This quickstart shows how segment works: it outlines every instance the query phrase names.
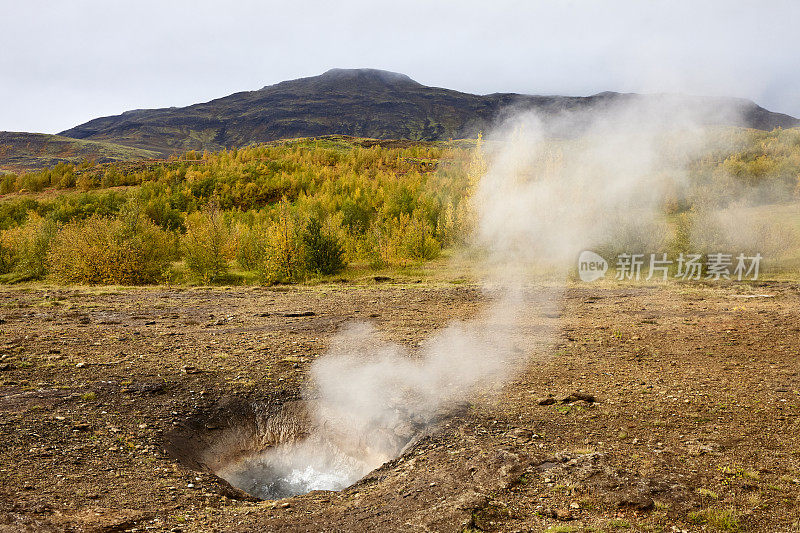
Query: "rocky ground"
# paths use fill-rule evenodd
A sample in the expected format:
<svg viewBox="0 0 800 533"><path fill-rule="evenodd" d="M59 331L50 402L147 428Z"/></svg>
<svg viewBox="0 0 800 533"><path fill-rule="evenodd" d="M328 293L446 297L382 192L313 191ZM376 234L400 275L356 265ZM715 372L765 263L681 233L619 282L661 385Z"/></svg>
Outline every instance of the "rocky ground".
<svg viewBox="0 0 800 533"><path fill-rule="evenodd" d="M562 309L546 318L558 325L552 341L499 396L475 398L402 455L343 492L318 492L278 501L253 501L206 472L194 470L166 452L168 434L223 402L297 396L310 363L323 354L334 332L353 320L371 320L388 339L413 346L455 318L470 318L486 305L480 290L468 284L388 282L288 288L7 288L0 290L0 530L177 531L800 531L800 377L800 287L797 283L625 285L572 285L565 290Z"/></svg>

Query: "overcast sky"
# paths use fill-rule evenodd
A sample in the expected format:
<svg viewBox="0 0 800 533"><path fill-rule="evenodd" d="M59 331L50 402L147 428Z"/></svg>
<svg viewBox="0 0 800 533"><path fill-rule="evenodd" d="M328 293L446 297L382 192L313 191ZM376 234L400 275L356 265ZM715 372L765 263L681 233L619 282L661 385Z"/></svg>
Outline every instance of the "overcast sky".
<svg viewBox="0 0 800 533"><path fill-rule="evenodd" d="M676 92L747 97L772 110L800 116L800 1L659 0L446 1L340 1L70 0L0 0L0 130L55 133L94 118L137 108L183 106L293 78L315 75L334 67L372 67L405 73L421 83L477 93L507 92L586 95L603 91Z"/></svg>

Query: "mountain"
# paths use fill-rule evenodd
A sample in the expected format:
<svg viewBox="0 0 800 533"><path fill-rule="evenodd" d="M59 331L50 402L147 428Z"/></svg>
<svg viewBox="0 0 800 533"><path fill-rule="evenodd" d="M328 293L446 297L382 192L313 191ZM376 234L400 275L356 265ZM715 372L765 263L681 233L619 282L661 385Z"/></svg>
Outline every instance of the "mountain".
<svg viewBox="0 0 800 533"><path fill-rule="evenodd" d="M670 95L642 95L605 92L585 97L537 96L508 93L477 95L423 85L402 74L372 69L333 69L321 75L282 82L254 91L236 93L222 98L181 108L134 110L119 115L95 119L60 133L70 138L109 142L167 154L193 149L213 150L284 138L340 134L364 137L427 140L468 137L487 130L509 109L535 110L547 118L566 110L595 110L612 109L616 103L631 101L660 101L682 108L703 108L709 111L703 118L707 124L738 126L769 130L779 126L786 128L800 125L800 120L787 115L771 112L748 100Z"/></svg>
<svg viewBox="0 0 800 533"><path fill-rule="evenodd" d="M159 152L111 143L77 139L48 134L0 131L0 172L18 172L52 166L61 163L69 163L78 164L85 160L93 160L100 163L156 158L162 156Z"/></svg>

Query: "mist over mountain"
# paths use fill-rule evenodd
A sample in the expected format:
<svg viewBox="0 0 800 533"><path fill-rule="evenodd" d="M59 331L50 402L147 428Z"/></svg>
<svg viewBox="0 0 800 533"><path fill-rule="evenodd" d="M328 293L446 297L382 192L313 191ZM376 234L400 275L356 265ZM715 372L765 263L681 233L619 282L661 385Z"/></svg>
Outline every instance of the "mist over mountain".
<svg viewBox="0 0 800 533"><path fill-rule="evenodd" d="M534 110L546 117L570 110L603 110L630 99L662 99L665 105L707 108L706 116L708 125L741 126L766 130L799 126L800 120L790 116L769 111L746 99L673 95L642 95L626 93L604 92L585 97L563 96L539 96L510 93L476 95L443 88L425 86L402 74L372 69L332 69L318 76L286 81L257 90L237 93L207 102L180 108L148 109L127 111L119 115L95 119L60 133L63 137L106 142L168 154L193 149L215 150L284 138L340 134L365 137L422 140L437 140L475 136L480 131L486 131L510 110Z"/></svg>

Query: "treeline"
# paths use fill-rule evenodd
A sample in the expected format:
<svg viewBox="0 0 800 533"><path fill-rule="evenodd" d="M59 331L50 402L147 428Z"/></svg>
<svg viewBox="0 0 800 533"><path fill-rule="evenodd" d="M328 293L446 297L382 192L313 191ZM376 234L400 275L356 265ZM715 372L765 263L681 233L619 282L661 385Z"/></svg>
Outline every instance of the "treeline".
<svg viewBox="0 0 800 533"><path fill-rule="evenodd" d="M409 264L436 257L442 249L467 235L468 213L465 200L470 181L471 150L463 145L421 145L402 148L366 147L343 140L305 140L229 150L211 154L190 152L174 160L157 164L59 165L49 170L2 178L4 190L79 189L57 195L28 196L0 201L0 271L7 280L48 278L67 283L152 283L179 276L210 283L224 278L231 268L252 274L263 283L298 281L310 275L335 275L349 262L375 267Z"/></svg>
<svg viewBox="0 0 800 533"><path fill-rule="evenodd" d="M27 191L39 194L16 194L0 200L0 282L49 278L57 282L136 284L166 281L230 282L232 274L264 283L293 282L312 276L334 275L350 264L374 268L415 263L436 257L442 249L466 241L472 224L470 189L486 169L483 141L366 146L358 140L332 138L295 140L211 153L189 152L171 160L105 164L59 165L43 171L0 176L0 193ZM767 203L795 199L800 181L800 129L767 131L723 130L704 154L689 164L690 190L666 201L664 212L675 215L692 209L693 198L713 199L721 205L734 200ZM562 158L553 157L550 166L562 164Z"/></svg>

